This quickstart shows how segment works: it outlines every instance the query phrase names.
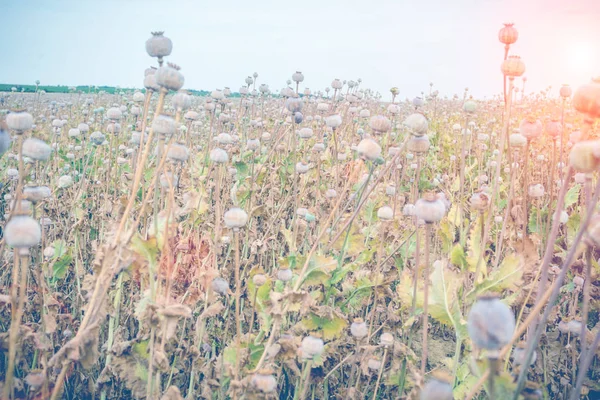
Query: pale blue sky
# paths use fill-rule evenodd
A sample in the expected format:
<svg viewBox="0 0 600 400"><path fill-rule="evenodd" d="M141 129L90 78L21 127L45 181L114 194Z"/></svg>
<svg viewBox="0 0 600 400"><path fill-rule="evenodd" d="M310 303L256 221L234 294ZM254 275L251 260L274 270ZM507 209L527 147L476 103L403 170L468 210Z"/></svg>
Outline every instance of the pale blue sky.
<svg viewBox="0 0 600 400"><path fill-rule="evenodd" d="M390 86L399 86L401 98L414 96L427 89L431 80L442 94L460 93L468 86L477 97L501 92L501 74L499 70L504 50L496 36L503 22L514 21L521 35L512 53L522 56L527 66L527 90L539 90L551 85L557 89L563 82L578 86L600 71L600 0L301 0L208 1L176 0L0 0L0 30L3 61L0 65L0 83L31 84L38 78L43 84L142 86L144 68L157 63L146 54L144 44L151 31L162 30L173 40L174 48L169 60L181 66L186 79L185 88L210 90L227 86L237 91L247 75L258 72L258 83L268 83L273 90L279 90L297 69L305 73L304 85L316 90L328 86L333 78L352 79L362 78L364 86L380 91L387 97Z"/></svg>

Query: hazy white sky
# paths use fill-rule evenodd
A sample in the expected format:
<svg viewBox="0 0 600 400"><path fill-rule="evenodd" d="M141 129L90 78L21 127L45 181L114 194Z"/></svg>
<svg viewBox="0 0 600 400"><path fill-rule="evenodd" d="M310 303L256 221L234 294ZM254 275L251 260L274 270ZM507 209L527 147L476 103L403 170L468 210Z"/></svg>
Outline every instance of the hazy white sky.
<svg viewBox="0 0 600 400"><path fill-rule="evenodd" d="M272 90L279 90L297 69L305 74L304 86L317 90L329 85L333 78L363 80L363 86L377 90L388 96L390 87L399 86L401 98L414 96L428 90L430 80L442 94L462 93L465 86L477 97L501 92L500 64L504 53L496 34L504 22L514 22L521 35L510 53L522 56L527 66L527 91L536 91L551 85L557 89L563 82L576 86L600 74L600 0L310 0L294 1L272 0L195 0L0 0L0 30L3 61L0 65L0 83L31 84L38 78L43 84L142 86L144 68L157 63L146 54L144 44L151 31L162 30L173 40L174 48L169 60L181 66L186 80L184 88L210 90L227 86L237 91L247 75L258 72L258 83L268 83Z"/></svg>

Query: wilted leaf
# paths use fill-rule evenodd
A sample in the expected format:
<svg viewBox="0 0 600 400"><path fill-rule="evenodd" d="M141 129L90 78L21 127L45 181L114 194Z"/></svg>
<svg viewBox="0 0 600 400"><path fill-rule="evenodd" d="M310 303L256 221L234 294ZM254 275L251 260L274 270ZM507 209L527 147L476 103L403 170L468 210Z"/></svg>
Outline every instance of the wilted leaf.
<svg viewBox="0 0 600 400"><path fill-rule="evenodd" d="M476 286L469 294L470 299L472 300L479 295L488 292L501 292L502 290L509 289L513 291L518 290L524 271L524 261L522 257L515 254L512 254L505 257L499 268L491 272L489 276L481 283Z"/></svg>
<svg viewBox="0 0 600 400"><path fill-rule="evenodd" d="M564 203L564 207L567 208L574 204L578 201L581 188L581 184L575 184L574 186L569 189L565 195Z"/></svg>
<svg viewBox="0 0 600 400"><path fill-rule="evenodd" d="M431 277L431 286L429 304L429 314L439 322L448 326L454 327L457 336L465 339L467 335L466 326L464 319L461 313L458 298L459 289L463 283L460 274L445 266L443 262L436 262Z"/></svg>

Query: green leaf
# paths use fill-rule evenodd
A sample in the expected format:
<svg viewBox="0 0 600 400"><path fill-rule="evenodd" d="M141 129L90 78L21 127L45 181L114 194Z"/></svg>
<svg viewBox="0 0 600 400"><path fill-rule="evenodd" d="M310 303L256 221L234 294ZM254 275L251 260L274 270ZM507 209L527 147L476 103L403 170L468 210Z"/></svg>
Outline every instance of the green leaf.
<svg viewBox="0 0 600 400"><path fill-rule="evenodd" d="M65 254L54 262L53 267L52 280L55 281L64 278L68 272L68 268L71 264L73 257L69 254Z"/></svg>
<svg viewBox="0 0 600 400"><path fill-rule="evenodd" d="M237 162L233 164L236 169L240 181L244 181L244 179L249 173L249 169L247 164L243 162Z"/></svg>
<svg viewBox="0 0 600 400"><path fill-rule="evenodd" d="M462 270L464 270L464 269L467 264L467 260L463 248L458 242L452 249L450 253L450 259L452 263L453 264L457 266Z"/></svg>
<svg viewBox="0 0 600 400"><path fill-rule="evenodd" d="M330 340L340 336L348 324L343 315L332 309L324 307L320 307L319 314L312 312L305 318L302 321L303 326L308 330L312 331L319 330L323 332L323 339Z"/></svg>
<svg viewBox="0 0 600 400"><path fill-rule="evenodd" d="M310 261L305 276L304 280L302 284L311 285L315 285L324 284L330 277L332 271L336 268L337 264L337 260L332 257L328 257L321 255L315 255Z"/></svg>
<svg viewBox="0 0 600 400"><path fill-rule="evenodd" d="M466 338L467 336L466 324L460 310L458 296L459 288L464 284L459 273L445 266L443 262L435 262L434 269L431 275L431 286L429 304L429 315L441 323L448 326L454 327L457 337Z"/></svg>
<svg viewBox="0 0 600 400"><path fill-rule="evenodd" d="M138 254L146 259L149 263L153 265L156 263L158 254L159 253L157 241L155 237L145 240L138 234L131 239L132 250Z"/></svg>
<svg viewBox="0 0 600 400"><path fill-rule="evenodd" d="M498 269L492 271L488 277L481 283L476 286L468 295L471 301L473 300L478 296L487 292L494 292L499 293L506 289L512 290L514 293L518 290L523 276L524 266L524 261L522 257L516 254L512 254L505 257Z"/></svg>
<svg viewBox="0 0 600 400"><path fill-rule="evenodd" d="M53 259L57 259L63 256L67 251L67 246L65 241L61 239L57 239L59 240L55 240L52 244L53 249L54 247L54 254Z"/></svg>
<svg viewBox="0 0 600 400"><path fill-rule="evenodd" d="M581 188L581 184L575 184L574 186L569 189L565 196L564 203L564 207L567 208L574 204L578 201Z"/></svg>

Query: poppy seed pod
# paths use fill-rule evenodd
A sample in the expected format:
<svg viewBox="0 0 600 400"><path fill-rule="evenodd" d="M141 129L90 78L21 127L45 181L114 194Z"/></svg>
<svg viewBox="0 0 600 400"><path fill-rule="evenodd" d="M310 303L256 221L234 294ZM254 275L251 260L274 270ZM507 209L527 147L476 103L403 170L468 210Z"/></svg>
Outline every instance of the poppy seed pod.
<svg viewBox="0 0 600 400"><path fill-rule="evenodd" d="M22 147L22 156L30 158L37 161L44 161L48 160L52 152L52 148L42 140L34 138L28 138L23 142Z"/></svg>
<svg viewBox="0 0 600 400"><path fill-rule="evenodd" d="M428 127L428 123L427 119L423 114L419 113L413 113L404 120L403 124L409 131L413 136L423 136L427 133Z"/></svg>
<svg viewBox="0 0 600 400"><path fill-rule="evenodd" d="M194 121L198 119L199 117L199 116L198 112L192 110L188 110L184 115L184 118L189 121Z"/></svg>
<svg viewBox="0 0 600 400"><path fill-rule="evenodd" d="M570 98L572 94L572 88L567 84L563 84L561 88L560 89L560 95L563 99Z"/></svg>
<svg viewBox="0 0 600 400"><path fill-rule="evenodd" d="M137 91L133 94L132 98L134 102L140 103L144 101L145 97L143 93L141 92Z"/></svg>
<svg viewBox="0 0 600 400"><path fill-rule="evenodd" d="M517 40L519 35L518 36L518 31L514 27L512 23L505 23L503 28L501 28L498 34L498 39L499 37L500 42L506 45L514 44Z"/></svg>
<svg viewBox="0 0 600 400"><path fill-rule="evenodd" d="M304 79L304 75L300 71L296 71L292 76L292 80L297 83L303 82Z"/></svg>
<svg viewBox="0 0 600 400"><path fill-rule="evenodd" d="M259 274L254 275L252 279L253 283L257 286L261 286L264 285L267 281L267 276L259 273Z"/></svg>
<svg viewBox="0 0 600 400"><path fill-rule="evenodd" d="M17 134L21 134L26 131L32 129L33 123L33 119L32 115L22 110L18 110L10 113L6 116L6 123L9 129L13 130L17 132Z"/></svg>
<svg viewBox="0 0 600 400"><path fill-rule="evenodd" d="M36 220L28 216L22 215L17 215L12 217L10 221L6 225L4 231L4 237L6 242L10 247L17 248L28 248L37 245L41 239L41 231L40 226Z"/></svg>
<svg viewBox="0 0 600 400"><path fill-rule="evenodd" d="M224 279L220 277L215 277L211 283L211 287L213 291L217 293L217 294L224 295L228 294L229 290L229 286L228 282Z"/></svg>
<svg viewBox="0 0 600 400"><path fill-rule="evenodd" d="M543 197L545 192L544 187L542 184L532 184L534 185L530 185L528 189L528 193L529 197L534 198L539 198Z"/></svg>
<svg viewBox="0 0 600 400"><path fill-rule="evenodd" d="M412 100L412 103L415 108L422 107L424 104L424 102L422 98L418 96Z"/></svg>
<svg viewBox="0 0 600 400"><path fill-rule="evenodd" d="M324 347L324 343L322 339L309 335L302 340L300 348L303 359L311 359L323 353Z"/></svg>
<svg viewBox="0 0 600 400"><path fill-rule="evenodd" d="M310 128L306 127L301 129L298 131L298 136L303 139L308 139L313 136L313 130Z"/></svg>
<svg viewBox="0 0 600 400"><path fill-rule="evenodd" d="M188 109L191 105L191 96L187 93L183 91L179 91L172 97L171 102L172 105L175 110L179 111L183 111Z"/></svg>
<svg viewBox="0 0 600 400"><path fill-rule="evenodd" d="M74 182L72 177L69 175L64 175L59 178L57 183L59 188L64 189L68 188L72 186Z"/></svg>
<svg viewBox="0 0 600 400"><path fill-rule="evenodd" d="M444 203L433 193L426 193L423 198L417 200L414 206L414 214L417 218L429 223L439 222L444 216L446 212L446 207Z"/></svg>
<svg viewBox="0 0 600 400"><path fill-rule="evenodd" d="M526 68L524 63L519 56L513 56L508 57L501 65L501 70L504 75L512 78L522 76L524 73Z"/></svg>
<svg viewBox="0 0 600 400"><path fill-rule="evenodd" d="M248 139L246 145L247 149L253 151L258 150L260 147L260 140L258 139Z"/></svg>
<svg viewBox="0 0 600 400"><path fill-rule="evenodd" d="M149 56L159 58L159 60L163 57L171 55L172 49L172 42L168 37L163 36L164 32L160 31L155 32L151 32L152 36L147 40L145 44L146 50Z"/></svg>
<svg viewBox="0 0 600 400"><path fill-rule="evenodd" d="M172 145L171 145L167 153L167 157L173 161L178 162L184 162L188 160L189 156L189 151L186 146L185 146L181 144L174 144Z"/></svg>
<svg viewBox="0 0 600 400"><path fill-rule="evenodd" d="M545 126L545 130L548 136L554 139L555 139L561 135L562 131L562 126L558 120L552 120L547 122Z"/></svg>
<svg viewBox="0 0 600 400"><path fill-rule="evenodd" d="M0 156L1 156L10 148L12 141L11 137L7 130L3 129L0 125Z"/></svg>
<svg viewBox="0 0 600 400"><path fill-rule="evenodd" d="M541 121L531 118L527 118L520 122L519 130L520 134L527 138L530 141L537 138L542 135L543 126Z"/></svg>
<svg viewBox="0 0 600 400"><path fill-rule="evenodd" d="M477 104L475 101L471 100L467 100L463 105L463 111L470 114L475 113L477 110Z"/></svg>
<svg viewBox="0 0 600 400"><path fill-rule="evenodd" d="M226 226L231 229L237 229L241 228L245 226L248 220L248 214L242 209L237 207L233 207L226 212L223 217Z"/></svg>
<svg viewBox="0 0 600 400"><path fill-rule="evenodd" d="M261 370L253 375L250 381L250 385L256 390L263 393L272 393L276 391L277 385L277 381L275 377L270 370Z"/></svg>
<svg viewBox="0 0 600 400"><path fill-rule="evenodd" d="M470 199L470 203L473 208L474 209L480 211L487 209L490 204L490 199L488 195L485 191L480 191L473 193L473 194Z"/></svg>
<svg viewBox="0 0 600 400"><path fill-rule="evenodd" d="M90 129L88 124L84 123L80 123L77 127L77 128L80 132L80 133L84 134L88 132L89 132Z"/></svg>
<svg viewBox="0 0 600 400"><path fill-rule="evenodd" d="M325 112L329 110L329 104L325 103L318 103L317 106L317 111L321 112Z"/></svg>
<svg viewBox="0 0 600 400"><path fill-rule="evenodd" d="M377 216L380 220L385 221L389 221L393 219L393 209L389 206L383 206L379 208L377 212Z"/></svg>
<svg viewBox="0 0 600 400"><path fill-rule="evenodd" d="M148 90L154 91L158 91L160 90L160 86L158 84L156 80L156 73L155 75L156 69L154 68L149 71L154 71L145 75L143 83L145 88Z"/></svg>
<svg viewBox="0 0 600 400"><path fill-rule="evenodd" d="M303 102L301 98L297 97L290 97L286 99L285 105L287 110L292 113L300 112L302 110L303 106Z"/></svg>
<svg viewBox="0 0 600 400"><path fill-rule="evenodd" d="M361 140L357 147L357 152L360 158L366 160L373 161L380 157L382 150L380 146L375 140L368 138Z"/></svg>
<svg viewBox="0 0 600 400"><path fill-rule="evenodd" d="M214 148L210 153L210 159L212 162L219 163L226 163L230 160L226 151L220 148Z"/></svg>
<svg viewBox="0 0 600 400"><path fill-rule="evenodd" d="M592 119L600 118L600 77L596 77L590 82L579 87L574 93L572 102L575 109L581 113Z"/></svg>
<svg viewBox="0 0 600 400"><path fill-rule="evenodd" d="M112 107L108 109L106 115L108 119L115 121L119 121L122 117L122 113L120 109L116 107Z"/></svg>
<svg viewBox="0 0 600 400"><path fill-rule="evenodd" d="M393 345L394 343L394 338L392 334L388 332L384 332L380 337L380 344L385 347L388 347Z"/></svg>
<svg viewBox="0 0 600 400"><path fill-rule="evenodd" d="M600 141L595 140L593 141L582 141L574 144L569 154L569 164L578 172L590 173L600 168L600 159L594 155L600 150Z"/></svg>
<svg viewBox="0 0 600 400"><path fill-rule="evenodd" d="M28 186L23 189L23 195L24 199L28 200L34 203L39 202L51 196L51 189L46 186Z"/></svg>
<svg viewBox="0 0 600 400"><path fill-rule="evenodd" d="M356 318L350 327L351 334L354 338L358 339L362 339L368 335L368 327L364 320L361 318Z"/></svg>
<svg viewBox="0 0 600 400"><path fill-rule="evenodd" d="M179 71L180 67L176 65L171 63L167 63L167 65L159 68L155 74L156 78L156 82L159 86L168 90L177 91L183 86L184 82L184 78L183 74Z"/></svg>
<svg viewBox="0 0 600 400"><path fill-rule="evenodd" d="M280 267L277 273L277 279L278 279L284 282L290 281L292 279L293 275L292 270L287 267Z"/></svg>
<svg viewBox="0 0 600 400"><path fill-rule="evenodd" d="M331 86L332 88L338 90L342 88L343 86L343 84L341 80L336 78L332 81Z"/></svg>
<svg viewBox="0 0 600 400"><path fill-rule="evenodd" d="M425 385L421 391L420 396L420 400L453 400L453 387L452 389L451 378L450 380L444 377L438 376L433 376Z"/></svg>
<svg viewBox="0 0 600 400"><path fill-rule="evenodd" d="M518 147L516 148L524 147L527 143L527 138L519 133L514 133L509 136L509 143L511 147Z"/></svg>
<svg viewBox="0 0 600 400"><path fill-rule="evenodd" d="M408 151L418 154L422 154L427 152L430 147L430 142L428 136L424 135L425 136L411 136L409 140L407 141L406 146Z"/></svg>
<svg viewBox="0 0 600 400"><path fill-rule="evenodd" d="M152 124L152 129L159 135L164 136L168 138L175 134L176 130L176 125L174 119L170 116L163 114L159 114L154 120Z"/></svg>
<svg viewBox="0 0 600 400"><path fill-rule="evenodd" d="M303 114L300 112L295 112L294 115L294 119L293 117L294 123L298 124L302 123L303 119Z"/></svg>
<svg viewBox="0 0 600 400"><path fill-rule="evenodd" d="M325 119L326 126L330 128L335 129L341 125L342 123L342 118L339 114L335 114L327 117Z"/></svg>
<svg viewBox="0 0 600 400"><path fill-rule="evenodd" d="M372 117L371 117L369 121L369 125L374 132L381 133L385 133L391 130L391 121L386 117L382 115L377 115Z"/></svg>
<svg viewBox="0 0 600 400"><path fill-rule="evenodd" d="M76 128L73 128L68 131L68 136L71 137L76 137L80 136L80 130Z"/></svg>
<svg viewBox="0 0 600 400"><path fill-rule="evenodd" d="M467 327L469 335L474 344L480 348L495 351L499 350L510 342L515 328L515 317L511 309L503 303L495 296L481 296L472 307L468 316Z"/></svg>
<svg viewBox="0 0 600 400"><path fill-rule="evenodd" d="M526 351L525 344L523 343L521 344L520 344L514 349L512 354L515 365L521 365L524 363L525 359ZM537 359L537 353L538 352L534 351L531 358L530 365L534 365Z"/></svg>
<svg viewBox="0 0 600 400"><path fill-rule="evenodd" d="M100 132L99 131L95 131L90 135L90 139L93 145L101 145L103 144L105 140L105 136Z"/></svg>
<svg viewBox="0 0 600 400"><path fill-rule="evenodd" d="M304 162L305 161L301 161L296 164L295 169L298 174L303 174L308 172L310 168L310 166L309 164Z"/></svg>

